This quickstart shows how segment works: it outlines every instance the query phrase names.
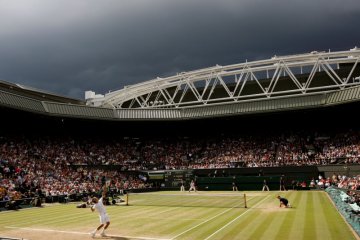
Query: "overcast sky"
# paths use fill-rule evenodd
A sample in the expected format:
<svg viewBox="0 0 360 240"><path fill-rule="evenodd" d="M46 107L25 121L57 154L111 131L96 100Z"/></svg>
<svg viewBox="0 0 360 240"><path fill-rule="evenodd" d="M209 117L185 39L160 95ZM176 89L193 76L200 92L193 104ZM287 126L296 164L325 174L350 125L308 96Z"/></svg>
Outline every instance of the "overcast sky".
<svg viewBox="0 0 360 240"><path fill-rule="evenodd" d="M164 0L0 0L0 80L17 83L71 97L84 99L84 92L89 89L102 94L133 84L159 77L170 76L178 72L193 70L216 65L224 65L269 58L274 55L295 54L313 51L329 51L348 50L356 46L360 47L360 0Z"/></svg>

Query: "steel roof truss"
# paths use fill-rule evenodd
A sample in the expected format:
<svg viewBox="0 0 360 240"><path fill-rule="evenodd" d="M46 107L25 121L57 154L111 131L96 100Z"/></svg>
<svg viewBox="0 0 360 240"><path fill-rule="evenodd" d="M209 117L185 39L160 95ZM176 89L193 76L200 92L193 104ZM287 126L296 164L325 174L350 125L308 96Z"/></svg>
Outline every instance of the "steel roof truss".
<svg viewBox="0 0 360 240"><path fill-rule="evenodd" d="M170 95L169 95L167 90L165 89L160 89L160 91L163 97L167 104L166 105L172 104L171 103L170 101L171 97Z"/></svg>
<svg viewBox="0 0 360 240"><path fill-rule="evenodd" d="M147 102L143 96L143 95L140 96L138 96L138 99L140 99L142 103L140 106L142 107L140 108L149 107L148 103L147 105Z"/></svg>
<svg viewBox="0 0 360 240"><path fill-rule="evenodd" d="M213 93L218 81L218 78L216 78L215 77L214 82L211 88L210 92L206 101L205 104L209 101Z"/></svg>
<svg viewBox="0 0 360 240"><path fill-rule="evenodd" d="M178 84L176 88L172 97L171 98L171 102L174 103L176 103L174 101L177 95L181 88L181 84Z"/></svg>
<svg viewBox="0 0 360 240"><path fill-rule="evenodd" d="M192 91L198 102L202 102L201 96L193 82L187 82L188 85L191 91Z"/></svg>
<svg viewBox="0 0 360 240"><path fill-rule="evenodd" d="M341 89L359 84L358 82L351 82L355 72L359 66L360 56L360 50L356 48L349 51L325 53L326 52L315 52L299 55L281 56L279 57L275 56L271 59L224 66L219 66L182 73L171 77L154 79L150 81L125 87L118 91L105 95L103 102L103 106L117 108L125 107L128 108L147 108L155 107L161 103L160 107L171 106L177 107L191 105L200 105L210 103L214 103L244 100L265 96L269 97L296 93L305 94L311 89L311 92L320 91L324 91L327 89ZM344 76L335 69L335 65L351 63L355 65L349 65L349 72ZM321 78L325 75L329 80L323 83L313 82L317 80L317 71L322 71ZM304 81L297 76L299 67L300 74L308 74ZM217 88L224 96L216 98ZM285 86L286 90L282 90L276 86ZM256 83L249 84L248 80L254 80ZM267 77L265 82L262 81L263 77ZM253 91L258 85L260 89ZM154 105L149 101L153 101L155 99ZM286 78L282 78L283 74Z"/></svg>
<svg viewBox="0 0 360 240"><path fill-rule="evenodd" d="M347 84L349 81L357 65L359 61L359 59L358 57L352 68L348 76L343 84Z"/></svg>
<svg viewBox="0 0 360 240"><path fill-rule="evenodd" d="M320 65L319 65L327 74L333 81L338 87L339 85L344 83L340 78L333 70L331 67L326 61L320 60ZM329 71L330 69L330 73Z"/></svg>
<svg viewBox="0 0 360 240"><path fill-rule="evenodd" d="M136 99L132 99L130 103L129 108L132 108L134 106L135 100ZM119 107L121 107L120 105Z"/></svg>
<svg viewBox="0 0 360 240"><path fill-rule="evenodd" d="M259 86L263 92L264 93L266 94L266 89L264 89L262 85L260 83L256 76L255 76L253 72L250 71L250 72L252 79L256 80L255 81Z"/></svg>
<svg viewBox="0 0 360 240"><path fill-rule="evenodd" d="M317 70L319 63L319 59L313 66L313 67L306 82L304 88L305 93L306 91L309 87L314 77Z"/></svg>
<svg viewBox="0 0 360 240"><path fill-rule="evenodd" d="M274 91L276 85L280 77L283 72L283 68L280 64L279 67L275 72L273 77L269 85L267 93L267 97L269 98Z"/></svg>
<svg viewBox="0 0 360 240"><path fill-rule="evenodd" d="M153 92L149 92L151 93L146 94L146 99L145 97L144 101L146 104L146 106L150 106L149 105L148 103Z"/></svg>
<svg viewBox="0 0 360 240"><path fill-rule="evenodd" d="M271 92L272 86L276 80L281 74L281 68L279 64L277 64L276 68L269 84L267 88L265 88L266 92L267 93Z"/></svg>
<svg viewBox="0 0 360 240"><path fill-rule="evenodd" d="M240 97L245 85L246 85L247 80L249 79L250 73L251 72L247 71L243 82L242 83L241 87L237 96Z"/></svg>
<svg viewBox="0 0 360 240"><path fill-rule="evenodd" d="M298 88L298 89L302 89L302 85L301 84L291 70L288 66L284 63L283 67L285 71L288 75L290 78L295 84Z"/></svg>
<svg viewBox="0 0 360 240"><path fill-rule="evenodd" d="M184 87L184 89L180 99L177 105L175 106L179 107L180 103L182 103L182 101L185 95L188 90L188 88L189 88L187 84L185 84Z"/></svg>
<svg viewBox="0 0 360 240"><path fill-rule="evenodd" d="M139 101L138 97L135 97L135 101L139 104L140 107L143 107L142 103Z"/></svg>
<svg viewBox="0 0 360 240"><path fill-rule="evenodd" d="M227 86L223 79L220 75L217 75L217 79L218 78L220 83L223 87L229 96L229 97L233 97L232 93L231 92Z"/></svg>
<svg viewBox="0 0 360 240"><path fill-rule="evenodd" d="M235 79L236 84L233 92L233 96L235 96L235 94L239 86L242 81L242 79L244 75L244 71L242 71L239 76L239 78L236 78L236 73L235 75L236 81Z"/></svg>
<svg viewBox="0 0 360 240"><path fill-rule="evenodd" d="M163 94L159 91L158 91L154 102L154 106L158 106L160 102L160 100L159 100L162 95Z"/></svg>
<svg viewBox="0 0 360 240"><path fill-rule="evenodd" d="M205 94L207 91L212 79L210 76L208 79L205 79L205 85L201 95L201 98L204 99L205 95Z"/></svg>

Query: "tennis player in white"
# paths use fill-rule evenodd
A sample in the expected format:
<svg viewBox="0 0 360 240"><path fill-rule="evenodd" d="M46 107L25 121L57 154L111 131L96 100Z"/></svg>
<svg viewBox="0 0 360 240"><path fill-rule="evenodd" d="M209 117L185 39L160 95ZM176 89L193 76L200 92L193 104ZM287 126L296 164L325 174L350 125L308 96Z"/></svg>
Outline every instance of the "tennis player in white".
<svg viewBox="0 0 360 240"><path fill-rule="evenodd" d="M190 184L189 192L191 192L193 189L196 193L196 186L194 180L192 180Z"/></svg>
<svg viewBox="0 0 360 240"><path fill-rule="evenodd" d="M92 198L92 203L95 204L91 207L91 211L94 212L96 209L99 214L100 220L100 225L94 231L90 233L91 237L95 237L96 232L102 230L100 234L102 237L106 237L105 231L108 227L110 224L110 220L108 215L107 215L105 207L102 200L106 198L107 188L107 184L105 184L103 188L102 197L99 199L95 197Z"/></svg>

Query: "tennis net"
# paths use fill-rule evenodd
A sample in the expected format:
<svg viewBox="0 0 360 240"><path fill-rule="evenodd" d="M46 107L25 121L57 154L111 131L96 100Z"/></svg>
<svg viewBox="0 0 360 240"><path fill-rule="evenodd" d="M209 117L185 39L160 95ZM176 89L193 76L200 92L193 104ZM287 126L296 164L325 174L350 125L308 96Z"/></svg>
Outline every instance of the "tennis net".
<svg viewBox="0 0 360 240"><path fill-rule="evenodd" d="M195 207L234 208L245 208L247 207L245 194L232 194L210 193L183 193L179 194L155 193L128 193L126 196L126 205L139 206L163 206L186 207Z"/></svg>

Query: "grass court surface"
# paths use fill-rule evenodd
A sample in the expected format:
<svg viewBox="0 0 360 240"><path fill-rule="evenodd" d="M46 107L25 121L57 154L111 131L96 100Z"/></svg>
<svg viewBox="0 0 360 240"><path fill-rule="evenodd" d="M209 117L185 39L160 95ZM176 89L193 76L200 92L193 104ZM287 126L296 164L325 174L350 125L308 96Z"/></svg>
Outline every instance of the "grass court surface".
<svg viewBox="0 0 360 240"><path fill-rule="evenodd" d="M212 239L277 239L342 239L347 240L360 239L346 223L331 202L326 193L322 191L252 192L246 192L248 208L244 208L241 199L245 192L212 192L165 192L151 193L152 199L149 204L136 205L136 201L129 199L130 206L120 205L111 205L106 207L111 223L107 231L108 237L100 237L99 233L94 239L107 239L126 240L138 239L151 240ZM98 213L92 213L89 208L76 208L76 204L55 204L38 208L23 209L18 211L0 212L0 237L8 237L30 239L72 239L76 240L91 239L89 233L99 225ZM202 203L176 206L175 202L168 203L164 199L183 199L183 195L190 196L194 199L202 199L202 195L214 195L206 202L213 201L212 205ZM293 207L287 209L279 208L279 201L276 197L280 195L287 198ZM238 201L231 206L224 199L230 199L233 195ZM151 204L157 193L160 204Z"/></svg>

